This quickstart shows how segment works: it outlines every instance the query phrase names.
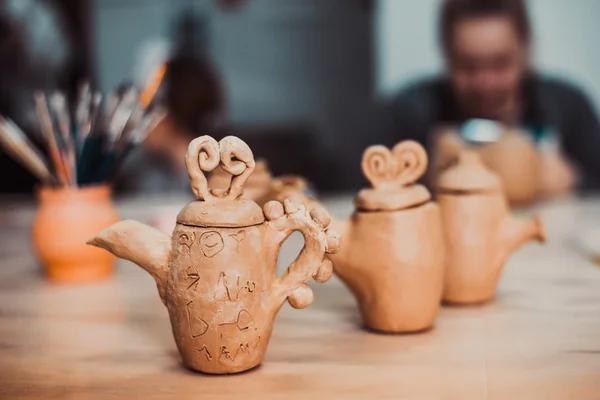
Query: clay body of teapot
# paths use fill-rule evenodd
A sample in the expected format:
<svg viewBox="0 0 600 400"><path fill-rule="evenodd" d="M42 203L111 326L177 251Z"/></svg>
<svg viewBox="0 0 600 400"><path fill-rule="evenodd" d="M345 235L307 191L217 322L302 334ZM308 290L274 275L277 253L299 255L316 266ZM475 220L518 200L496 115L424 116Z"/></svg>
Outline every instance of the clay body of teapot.
<svg viewBox="0 0 600 400"><path fill-rule="evenodd" d="M171 237L155 229L134 221L122 221L101 232L87 243L109 250L119 257L135 262L155 278L161 298L168 310L176 343L185 365L194 370L217 374L241 372L261 364L269 341L275 315L286 300L295 308L303 308L312 302L313 294L306 282L312 278L319 282L327 281L332 274L332 264L324 255L334 252L339 245L339 237L327 228L331 218L323 208L315 208L308 212L303 204L287 198L283 204L274 200L266 204L263 211L254 201L241 198L243 186L255 165L252 152L244 142L235 137L226 137L218 143L211 137L204 136L191 141L185 160L192 188L198 199L185 206L177 217L177 224ZM304 235L305 245L297 259L280 279L276 274L276 263L280 247L293 231L299 231ZM232 175L231 186L225 190L209 189L204 173L214 170L220 165Z"/></svg>
<svg viewBox="0 0 600 400"><path fill-rule="evenodd" d="M271 200L275 200L282 201L286 198L292 196L304 197L308 187L306 180L299 176L288 175L273 177L265 160L257 160L255 169L248 179L244 189L243 198L251 199L261 206ZM208 179L209 186L213 188L225 188L229 187L232 176L221 168L216 168L210 175Z"/></svg>
<svg viewBox="0 0 600 400"><path fill-rule="evenodd" d="M441 174L437 182L436 199L441 208L446 250L446 274L443 297L445 301L452 303L478 303L487 301L494 297L500 274L506 261L512 252L523 244L531 240L546 241L543 223L539 216L521 220L513 218L510 214L499 177L484 166L476 152L465 149L459 156L458 163Z"/></svg>
<svg viewBox="0 0 600 400"><path fill-rule="evenodd" d="M423 185L412 185L426 170L427 156L424 149L416 142L406 141L396 145L391 151L383 146L370 146L363 154L362 169L373 188L361 190L355 200L355 211L349 220L343 222L335 221L336 228L344 237L338 254L329 256L334 264L334 271L350 289L357 300L364 323L370 329L385 332L407 332L423 330L433 326L440 304L443 284L444 250L440 211L438 205L430 201L430 193Z"/></svg>

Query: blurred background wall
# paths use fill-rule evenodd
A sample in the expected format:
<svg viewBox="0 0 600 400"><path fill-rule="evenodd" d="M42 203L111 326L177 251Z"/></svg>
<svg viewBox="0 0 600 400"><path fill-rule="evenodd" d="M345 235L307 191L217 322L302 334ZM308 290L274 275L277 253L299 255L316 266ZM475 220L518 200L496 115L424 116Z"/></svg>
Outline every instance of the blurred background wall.
<svg viewBox="0 0 600 400"><path fill-rule="evenodd" d="M229 122L237 127L260 125L264 127L287 125L288 129L278 129L283 134L298 131L293 126L308 126L317 142L303 157L315 152L320 161L313 171L279 171L310 174L320 187L332 188L353 187L361 184L357 160L368 140L372 123L373 97L375 90L373 19L369 0L251 0L242 2L239 8L225 13L214 0L95 0L93 4L94 29L97 46L95 55L97 79L104 91L116 87L126 76L131 76L139 48L150 41L170 37L174 20L183 12L194 10L205 18L205 50L218 69L226 84ZM337 166L348 166L353 172L341 171L329 174L318 174L318 169L335 169Z"/></svg>
<svg viewBox="0 0 600 400"><path fill-rule="evenodd" d="M298 149L297 160L315 159L310 168L299 170L274 160L276 173L304 173L321 188L335 190L357 188L364 184L359 168L360 155L365 146L381 141L380 102L413 79L440 70L441 64L436 39L438 0L246 0L229 12L225 12L212 0L89 0L93 43L92 68L97 82L105 92L127 79L132 80L140 48L154 40L169 39L175 19L183 12L194 10L205 19L203 46L223 77L227 90L229 123L244 131L244 127L261 126L248 132L271 130L272 136L292 134L297 126L307 127L314 142L309 146L298 146L293 140L287 148ZM587 91L600 109L600 81L597 77L597 67L600 63L600 47L591 45L600 32L597 16L600 12L600 0L531 0L530 4L535 30L535 57L543 71L571 78Z"/></svg>
<svg viewBox="0 0 600 400"><path fill-rule="evenodd" d="M535 61L542 71L554 75L563 76L583 88L592 98L596 106L600 111L600 80L598 76L598 67L600 63L600 47L593 45L594 39L600 35L600 1L589 0L566 1L562 0L528 0L534 31ZM375 35L377 54L377 92L385 96L392 94L402 85L420 75L441 70L441 61L437 46L437 32L435 28L440 0L421 0L417 1L379 0L376 16Z"/></svg>

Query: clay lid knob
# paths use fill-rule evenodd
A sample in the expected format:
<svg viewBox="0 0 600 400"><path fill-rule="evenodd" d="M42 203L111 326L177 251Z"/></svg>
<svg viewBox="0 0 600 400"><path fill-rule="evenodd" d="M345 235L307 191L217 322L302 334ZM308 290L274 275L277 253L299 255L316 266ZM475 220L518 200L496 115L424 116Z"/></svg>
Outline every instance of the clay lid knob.
<svg viewBox="0 0 600 400"><path fill-rule="evenodd" d="M209 136L202 136L193 140L189 145L185 160L192 190L198 200L190 203L179 213L177 222L191 226L240 227L254 225L264 222L264 216L260 207L253 201L241 198L245 184L255 168L255 163L252 151L247 144L237 137L231 136L225 137L219 142ZM211 172L219 166L232 177L228 188L209 188L205 172Z"/></svg>
<svg viewBox="0 0 600 400"><path fill-rule="evenodd" d="M219 199L237 199L242 195L244 186L255 167L255 161L251 150L245 142L234 136L225 137L219 142L209 136L202 136L193 140L188 147L185 160L192 189L198 199L208 201ZM208 183L204 172L211 172L219 166L233 177L228 189L213 190L208 188Z"/></svg>
<svg viewBox="0 0 600 400"><path fill-rule="evenodd" d="M385 210L389 211L402 209L426 202L430 199L430 194L424 186L414 184L423 174L427 167L427 155L424 149L418 142L408 140L398 143L391 150L384 146L378 145L367 148L363 155L361 166L364 174L371 184L372 189L364 189L358 195L355 202L357 208L368 210Z"/></svg>

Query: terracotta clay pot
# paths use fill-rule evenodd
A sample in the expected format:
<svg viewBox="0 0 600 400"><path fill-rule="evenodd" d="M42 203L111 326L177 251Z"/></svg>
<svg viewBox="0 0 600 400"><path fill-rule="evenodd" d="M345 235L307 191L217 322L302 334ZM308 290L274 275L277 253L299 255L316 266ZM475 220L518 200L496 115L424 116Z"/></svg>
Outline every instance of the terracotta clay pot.
<svg viewBox="0 0 600 400"><path fill-rule="evenodd" d="M538 183L538 167L539 157L532 141L528 139L524 133L516 129L506 130L501 139L482 148L480 152L482 158L486 165L493 171L497 173L502 182L506 198L512 206L522 206L531 204L536 198Z"/></svg>
<svg viewBox="0 0 600 400"><path fill-rule="evenodd" d="M218 142L207 135L192 140L185 160L196 199L184 207L179 214L172 236L134 221L122 221L102 231L87 243L104 248L120 257L134 262L151 274L157 283L159 295L169 312L174 338L184 363L190 369L213 374L235 373L247 370L260 364L267 349L276 314L287 300L293 308L304 308L313 301L313 292L306 282L312 279L320 283L328 280L333 273L332 264L325 256L338 250L339 238L328 226L331 218L321 206L309 210L300 202L288 198L284 202L270 201L262 208L254 201L242 197L244 185L256 166L250 148L238 138L229 136ZM280 278L276 274L276 265L280 246L295 230L303 233L305 244L298 257ZM228 188L209 188L205 174L220 167L231 175Z"/></svg>
<svg viewBox="0 0 600 400"><path fill-rule="evenodd" d="M497 285L504 265L512 252L529 241L536 240L544 243L546 235L543 222L539 216L526 219L517 219L511 215L502 190L502 182L498 175L484 165L479 154L475 151L463 150L456 164L442 173L437 182L437 200L441 208L446 254L446 270L443 299L448 303L463 304L474 304L489 301L495 296Z"/></svg>
<svg viewBox="0 0 600 400"><path fill-rule="evenodd" d="M82 283L93 282L105 279L113 274L116 258L112 255L99 249L86 245L86 240L99 230L104 229L119 220L118 216L111 200L111 192L109 186L96 186L84 188L63 188L59 189L41 188L38 192L39 207L32 227L33 244L38 257L42 264L49 280L60 283Z"/></svg>
<svg viewBox="0 0 600 400"><path fill-rule="evenodd" d="M493 171L497 174L502 183L505 197L511 206L521 206L530 204L536 200L538 184L539 157L532 142L521 131L514 129L506 129L498 141L484 145L474 146L463 140L457 132L451 129L445 129L437 134L433 144L432 160L432 167L428 175L428 182L433 186L442 172L453 164L462 150L471 150L479 153L483 162Z"/></svg>
<svg viewBox="0 0 600 400"><path fill-rule="evenodd" d="M383 146L371 146L363 153L362 170L373 187L360 191L355 201L356 210L348 221L334 221L334 228L341 233L343 238L339 253L329 255L334 265L334 271L353 293L357 301L365 325L372 330L392 333L422 331L433 325L439 309L443 286L444 268L444 246L439 205L430 200L430 193L424 186L413 183L426 171L427 157L424 149L416 142L406 141L398 144L391 150Z"/></svg>

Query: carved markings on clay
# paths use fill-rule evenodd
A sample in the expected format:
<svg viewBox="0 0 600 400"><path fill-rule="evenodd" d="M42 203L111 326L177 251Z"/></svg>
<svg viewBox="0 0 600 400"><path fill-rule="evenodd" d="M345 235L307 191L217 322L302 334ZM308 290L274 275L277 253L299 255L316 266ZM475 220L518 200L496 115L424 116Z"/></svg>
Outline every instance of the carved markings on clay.
<svg viewBox="0 0 600 400"><path fill-rule="evenodd" d="M223 323L219 324L220 326L235 325L241 331L246 331L250 329L250 328L254 326L254 320L252 316L246 309L242 309L238 314L237 319L232 322Z"/></svg>
<svg viewBox="0 0 600 400"><path fill-rule="evenodd" d="M194 314L192 307L193 301L189 301L186 305L186 310L190 334L193 339L197 338L203 335L208 331L209 325L206 321L199 317Z"/></svg>
<svg viewBox="0 0 600 400"><path fill-rule="evenodd" d="M194 243L196 239L195 231L190 234L192 235L186 234L188 233L183 233L179 236L178 241L179 244L184 247L187 248L187 254L190 255L191 253L191 248Z"/></svg>
<svg viewBox="0 0 600 400"><path fill-rule="evenodd" d="M218 254L223 250L224 246L224 242L223 238L219 232L215 231L210 231L202 234L199 241L201 250L205 257L211 258Z"/></svg>
<svg viewBox="0 0 600 400"><path fill-rule="evenodd" d="M224 272L221 272L219 279L217 283L215 294L215 300L217 300L237 302L240 298L243 292L252 293L256 290L256 282L247 280L245 283L240 284L240 277L238 276L235 286L230 287L228 280Z"/></svg>
<svg viewBox="0 0 600 400"><path fill-rule="evenodd" d="M221 346L219 353L219 357L218 358L220 362L228 361L235 362L236 358L241 354L249 354L257 348L260 342L261 338L259 335L256 340L252 343L247 342L245 343L241 343L233 354L230 351L226 346Z"/></svg>
<svg viewBox="0 0 600 400"><path fill-rule="evenodd" d="M198 241L203 255L208 258L211 258L222 252L225 246L225 242L221 233L216 231L203 232ZM196 241L196 232L184 233L180 234L177 240L180 245L185 248L185 252L190 256L192 248ZM239 243L245 239L245 231L242 230L236 233L227 236L235 241L235 247L234 251L238 252Z"/></svg>
<svg viewBox="0 0 600 400"><path fill-rule="evenodd" d="M245 239L245 231L242 230L237 233L228 236L236 241L236 245L235 250L237 252L239 247L239 243Z"/></svg>
<svg viewBox="0 0 600 400"><path fill-rule="evenodd" d="M208 361L212 361L212 357L209 351L206 346L203 346L202 349L200 349L196 348L195 350L201 353L205 353L206 358Z"/></svg>
<svg viewBox="0 0 600 400"><path fill-rule="evenodd" d="M192 266L189 266L186 271L187 275L186 279L192 281L189 285L186 290L188 290L194 286L195 286L194 290L195 289L197 288L200 278L199 273L196 267Z"/></svg>

